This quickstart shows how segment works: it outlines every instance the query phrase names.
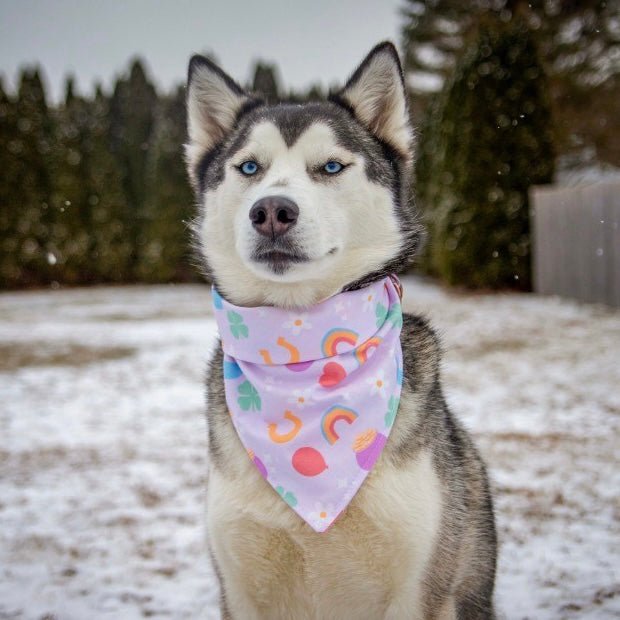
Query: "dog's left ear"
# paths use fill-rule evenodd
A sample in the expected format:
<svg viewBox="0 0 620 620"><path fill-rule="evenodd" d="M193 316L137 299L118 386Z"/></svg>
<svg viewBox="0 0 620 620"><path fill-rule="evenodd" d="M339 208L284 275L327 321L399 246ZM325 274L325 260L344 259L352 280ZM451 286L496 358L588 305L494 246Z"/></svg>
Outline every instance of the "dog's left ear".
<svg viewBox="0 0 620 620"><path fill-rule="evenodd" d="M396 150L406 164L411 164L413 159L413 132L410 122L403 74L397 51L391 42L383 42L374 47L341 90L330 97L331 100L350 109L358 120L377 137Z"/></svg>

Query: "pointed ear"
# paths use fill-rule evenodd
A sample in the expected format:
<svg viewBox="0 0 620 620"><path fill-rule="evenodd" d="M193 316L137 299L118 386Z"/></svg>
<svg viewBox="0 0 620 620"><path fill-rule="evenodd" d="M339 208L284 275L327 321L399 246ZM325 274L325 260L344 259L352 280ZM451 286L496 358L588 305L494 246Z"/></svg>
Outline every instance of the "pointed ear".
<svg viewBox="0 0 620 620"><path fill-rule="evenodd" d="M377 45L367 56L348 81L342 90L331 96L330 99L350 109L354 115L369 131L395 149L407 165L412 163L413 157L413 132L410 122L403 74L397 51L392 43L386 42Z"/></svg>
<svg viewBox="0 0 620 620"><path fill-rule="evenodd" d="M192 183L197 186L196 169L203 155L219 144L232 129L240 110L253 100L238 84L209 59L196 54L190 60L188 72L187 95L187 123L189 140L185 147L187 166Z"/></svg>

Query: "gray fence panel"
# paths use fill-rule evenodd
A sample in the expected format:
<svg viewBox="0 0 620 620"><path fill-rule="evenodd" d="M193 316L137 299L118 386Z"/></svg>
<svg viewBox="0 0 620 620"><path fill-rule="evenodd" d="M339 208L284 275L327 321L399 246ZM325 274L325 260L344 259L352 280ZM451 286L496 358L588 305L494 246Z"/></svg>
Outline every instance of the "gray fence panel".
<svg viewBox="0 0 620 620"><path fill-rule="evenodd" d="M553 294L588 302L603 303L620 308L620 181L605 181L598 183L570 188L549 186L533 188L531 194L532 249L534 290L542 294Z"/></svg>
<svg viewBox="0 0 620 620"><path fill-rule="evenodd" d="M616 307L620 307L620 204L620 200L618 194L620 190L620 185L613 188L608 185L608 190L610 197L605 206L605 217L606 247L609 251L607 263L608 265L608 288L610 291L610 304Z"/></svg>

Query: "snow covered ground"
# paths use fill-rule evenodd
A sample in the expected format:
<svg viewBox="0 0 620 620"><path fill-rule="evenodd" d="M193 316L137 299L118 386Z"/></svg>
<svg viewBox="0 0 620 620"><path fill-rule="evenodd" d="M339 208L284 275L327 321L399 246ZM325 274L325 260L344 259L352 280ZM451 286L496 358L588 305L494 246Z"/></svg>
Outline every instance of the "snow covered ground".
<svg viewBox="0 0 620 620"><path fill-rule="evenodd" d="M215 331L206 286L115 287L49 292L0 294L0 618L77 620L107 618L217 618L217 587L207 560L203 528L206 456L202 374ZM408 278L405 285L405 307L428 315L442 334L446 353L442 377L450 405L473 432L489 465L495 489L501 547L497 591L497 606L505 619L620 618L620 475L618 442L620 422L620 312L530 295L451 295L432 285Z"/></svg>

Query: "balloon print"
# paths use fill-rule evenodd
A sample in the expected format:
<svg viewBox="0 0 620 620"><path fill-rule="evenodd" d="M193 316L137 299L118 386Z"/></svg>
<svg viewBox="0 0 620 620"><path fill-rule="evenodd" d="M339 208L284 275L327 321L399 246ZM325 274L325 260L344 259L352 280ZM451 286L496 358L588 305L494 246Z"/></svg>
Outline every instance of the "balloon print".
<svg viewBox="0 0 620 620"><path fill-rule="evenodd" d="M293 468L302 475L310 477L318 475L327 469L327 465L321 453L317 450L311 447L301 447L293 454L292 461Z"/></svg>

